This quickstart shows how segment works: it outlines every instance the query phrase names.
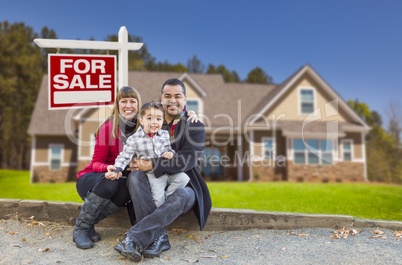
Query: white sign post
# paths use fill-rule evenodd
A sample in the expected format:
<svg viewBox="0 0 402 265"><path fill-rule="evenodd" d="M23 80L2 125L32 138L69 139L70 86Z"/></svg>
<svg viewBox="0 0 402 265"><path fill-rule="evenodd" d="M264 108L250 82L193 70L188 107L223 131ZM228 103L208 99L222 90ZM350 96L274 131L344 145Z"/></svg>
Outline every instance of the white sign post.
<svg viewBox="0 0 402 265"><path fill-rule="evenodd" d="M124 26L120 28L118 36L118 42L100 41L93 41L71 40L49 39L34 39L34 41L39 47L44 48L59 48L82 49L88 49L111 50L118 50L119 65L118 78L118 84L119 88L123 87L128 85L128 50L139 50L143 45L143 43L128 43L128 33L126 28Z"/></svg>

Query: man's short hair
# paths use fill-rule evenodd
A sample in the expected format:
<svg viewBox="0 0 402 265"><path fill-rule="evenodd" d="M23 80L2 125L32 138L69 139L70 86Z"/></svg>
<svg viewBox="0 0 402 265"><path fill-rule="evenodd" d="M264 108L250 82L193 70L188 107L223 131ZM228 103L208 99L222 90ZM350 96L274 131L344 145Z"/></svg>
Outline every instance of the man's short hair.
<svg viewBox="0 0 402 265"><path fill-rule="evenodd" d="M163 94L163 90L165 85L176 86L176 85L180 85L182 87L184 96L186 96L186 88L183 82L180 80L176 78L172 78L167 80L163 83L161 90L162 95Z"/></svg>

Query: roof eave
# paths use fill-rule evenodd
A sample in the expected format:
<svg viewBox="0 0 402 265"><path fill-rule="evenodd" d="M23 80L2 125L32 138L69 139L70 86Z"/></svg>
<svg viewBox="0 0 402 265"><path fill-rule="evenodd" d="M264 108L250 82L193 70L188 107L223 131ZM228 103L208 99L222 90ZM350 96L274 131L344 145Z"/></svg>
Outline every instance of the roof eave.
<svg viewBox="0 0 402 265"><path fill-rule="evenodd" d="M180 80L184 80L184 79L188 80L191 84L202 97L205 97L207 94L203 88L187 73L183 73L179 78Z"/></svg>

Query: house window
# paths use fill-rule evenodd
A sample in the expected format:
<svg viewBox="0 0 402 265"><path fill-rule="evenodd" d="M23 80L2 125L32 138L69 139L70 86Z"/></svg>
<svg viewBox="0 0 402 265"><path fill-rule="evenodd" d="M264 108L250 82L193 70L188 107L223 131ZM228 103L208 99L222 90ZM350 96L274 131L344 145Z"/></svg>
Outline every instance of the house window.
<svg viewBox="0 0 402 265"><path fill-rule="evenodd" d="M197 113L199 112L199 101L197 100L188 99L186 103L186 110L189 111L193 111Z"/></svg>
<svg viewBox="0 0 402 265"><path fill-rule="evenodd" d="M61 169L62 157L62 152L63 146L61 145L50 145L50 169L53 170L59 170Z"/></svg>
<svg viewBox="0 0 402 265"><path fill-rule="evenodd" d="M309 114L313 112L314 110L314 90L312 89L301 89L300 92L300 101L301 107L300 105L301 113L302 114Z"/></svg>
<svg viewBox="0 0 402 265"><path fill-rule="evenodd" d="M343 161L352 161L352 140L343 140L342 143L342 151Z"/></svg>
<svg viewBox="0 0 402 265"><path fill-rule="evenodd" d="M332 140L309 139L304 141L301 139L293 139L293 145L294 163L297 164L325 165L333 163L333 145Z"/></svg>
<svg viewBox="0 0 402 265"><path fill-rule="evenodd" d="M272 138L263 138L263 157L266 159L272 159L273 155L273 142Z"/></svg>
<svg viewBox="0 0 402 265"><path fill-rule="evenodd" d="M302 139L294 139L293 147L294 149L294 163L297 164L305 164L306 162L305 156L306 150L304 143Z"/></svg>
<svg viewBox="0 0 402 265"><path fill-rule="evenodd" d="M319 164L319 140L307 140L308 147L309 147L307 152L308 160L308 164Z"/></svg>
<svg viewBox="0 0 402 265"><path fill-rule="evenodd" d="M321 140L321 145L320 149L321 153L321 164L333 164L333 141L331 140Z"/></svg>

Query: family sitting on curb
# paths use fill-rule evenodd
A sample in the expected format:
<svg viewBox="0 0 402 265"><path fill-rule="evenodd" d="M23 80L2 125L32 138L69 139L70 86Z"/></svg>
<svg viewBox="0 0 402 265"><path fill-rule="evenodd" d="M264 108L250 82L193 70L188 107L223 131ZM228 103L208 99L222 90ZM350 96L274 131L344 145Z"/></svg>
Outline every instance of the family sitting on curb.
<svg viewBox="0 0 402 265"><path fill-rule="evenodd" d="M170 248L168 233L165 228L179 216L193 210L197 216L201 231L205 225L212 205L208 188L199 171L199 159L205 146L205 128L196 115L191 115L186 110L186 87L179 79L168 79L161 87L161 104L152 102L143 105L137 119L138 107L142 105L138 91L131 87L123 87L117 95L112 114L98 129L93 159L77 176L77 190L84 203L74 229L73 238L78 248L84 249L93 247L93 242L100 241L100 236L94 229L94 224L112 214L131 200L134 209L136 224L132 226L123 239L115 247L115 251L138 262L142 257L151 258ZM191 123L186 117L190 115Z"/></svg>

